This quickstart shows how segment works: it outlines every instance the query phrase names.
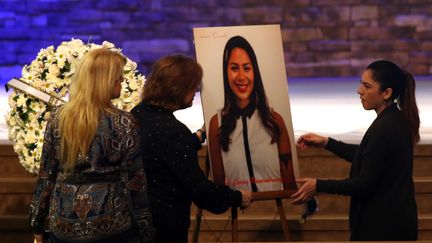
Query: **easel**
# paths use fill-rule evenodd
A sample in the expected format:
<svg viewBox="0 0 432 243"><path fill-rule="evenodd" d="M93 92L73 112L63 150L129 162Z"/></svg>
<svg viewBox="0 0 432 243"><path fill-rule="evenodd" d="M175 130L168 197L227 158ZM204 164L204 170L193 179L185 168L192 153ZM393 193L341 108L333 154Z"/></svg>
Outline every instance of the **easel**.
<svg viewBox="0 0 432 243"><path fill-rule="evenodd" d="M252 201L257 201L274 200L277 208L281 223L282 228L284 235L286 241L291 241L292 239L287 220L284 207L283 206L282 199L287 199L297 190L292 189L280 191L256 192L252 192ZM231 211L232 240L232 242L238 242L238 209L232 206ZM195 225L193 235L193 243L197 243L198 242L202 213L203 210L201 208L197 208ZM209 176L210 167L210 163L208 151L207 150L206 156L204 172L207 177Z"/></svg>
<svg viewBox="0 0 432 243"><path fill-rule="evenodd" d="M284 235L286 241L291 241L292 239L287 220L284 207L283 206L282 199L286 199L290 197L296 190L283 190L285 191L280 191L258 192L252 192L252 201L256 201L275 200L276 205L280 218L282 228ZM231 215L232 219L232 242L238 242L238 217L237 208L232 208Z"/></svg>

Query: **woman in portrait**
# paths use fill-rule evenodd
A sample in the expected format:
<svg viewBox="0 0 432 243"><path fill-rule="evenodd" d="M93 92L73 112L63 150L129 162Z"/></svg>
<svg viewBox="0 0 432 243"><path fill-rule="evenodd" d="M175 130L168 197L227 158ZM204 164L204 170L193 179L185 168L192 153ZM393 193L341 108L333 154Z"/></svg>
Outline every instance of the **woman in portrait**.
<svg viewBox="0 0 432 243"><path fill-rule="evenodd" d="M87 53L80 61L72 79L68 103L53 110L46 126L39 176L30 208L30 225L35 236L35 242L41 243L49 238L50 242L56 243L79 242L105 243L124 242L152 242L154 232L147 193L147 183L144 170L137 125L132 115L113 106L110 100L120 96L121 86L123 79L123 70L126 60L121 54L105 49L97 49ZM49 220L49 236L44 237L45 227L45 220Z"/></svg>
<svg viewBox="0 0 432 243"><path fill-rule="evenodd" d="M224 48L223 59L224 107L211 118L209 128L209 144L213 177L216 183L229 186L233 188L249 190L254 192L261 191L275 191L285 189L296 189L291 153L289 135L282 116L269 106L265 92L256 56L252 47L246 39L240 36L234 36L228 40Z"/></svg>
<svg viewBox="0 0 432 243"><path fill-rule="evenodd" d="M376 118L368 129L359 145L342 143L331 138L309 133L300 137L297 142L300 149L306 149L310 147L323 147L351 163L351 169L349 178L339 180L333 179L327 180L323 179L307 178L298 181L304 183L293 196L295 203L300 204L309 200L316 192L347 195L351 197L349 220L352 241L394 241L417 240L418 222L413 179L413 148L420 141L419 129L420 121L415 96L415 81L411 74L390 61L380 60L370 64L363 73L357 93L365 110L373 110L378 114Z"/></svg>

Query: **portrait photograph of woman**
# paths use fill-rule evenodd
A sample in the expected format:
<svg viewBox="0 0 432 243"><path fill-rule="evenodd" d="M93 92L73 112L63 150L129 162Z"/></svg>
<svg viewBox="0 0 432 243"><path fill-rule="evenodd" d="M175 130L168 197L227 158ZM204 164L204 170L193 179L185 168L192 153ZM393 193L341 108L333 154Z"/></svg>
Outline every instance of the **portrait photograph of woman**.
<svg viewBox="0 0 432 243"><path fill-rule="evenodd" d="M211 168L213 179L217 184L230 186L235 189L249 190L253 192L278 191L296 188L295 178L298 173L297 158L291 118L284 58L280 28L278 25L196 28L194 32L197 60L202 65L204 72L201 94L207 133Z"/></svg>

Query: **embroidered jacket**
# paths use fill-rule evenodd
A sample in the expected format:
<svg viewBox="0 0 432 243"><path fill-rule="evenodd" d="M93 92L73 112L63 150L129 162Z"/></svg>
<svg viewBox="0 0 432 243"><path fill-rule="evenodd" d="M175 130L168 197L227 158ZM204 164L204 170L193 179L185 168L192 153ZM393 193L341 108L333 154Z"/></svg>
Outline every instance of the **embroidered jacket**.
<svg viewBox="0 0 432 243"><path fill-rule="evenodd" d="M125 239L134 235L139 237L142 242L150 242L154 233L147 194L147 182L144 172L139 140L134 119L129 113L118 110L113 113L102 114L93 143L85 156L79 156L74 171L69 173L62 170L59 165L60 137L58 126L58 118L59 109L54 109L46 128L39 177L30 207L30 223L34 233L38 234L43 232L45 219L49 216L49 231L57 238L77 242L86 242L98 240L107 240L120 237Z"/></svg>

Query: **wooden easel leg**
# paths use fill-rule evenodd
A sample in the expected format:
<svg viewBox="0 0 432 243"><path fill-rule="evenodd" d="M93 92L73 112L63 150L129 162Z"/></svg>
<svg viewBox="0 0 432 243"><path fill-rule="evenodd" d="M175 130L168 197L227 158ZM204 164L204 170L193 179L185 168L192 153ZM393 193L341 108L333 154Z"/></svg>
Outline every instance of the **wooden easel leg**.
<svg viewBox="0 0 432 243"><path fill-rule="evenodd" d="M238 242L238 214L237 209L236 207L232 207L231 213L232 231L232 242Z"/></svg>
<svg viewBox="0 0 432 243"><path fill-rule="evenodd" d="M201 208L197 208L196 217L195 225L193 235L193 243L198 243L199 234L200 230L200 226L202 215L203 210Z"/></svg>
<svg viewBox="0 0 432 243"><path fill-rule="evenodd" d="M291 234L289 228L288 223L283 205L281 198L276 198L276 203L278 210L284 234L285 238L287 241L291 241Z"/></svg>
<svg viewBox="0 0 432 243"><path fill-rule="evenodd" d="M200 230L200 225L202 217L203 211L203 209L197 207L196 217L196 221L194 230L193 235L193 243L198 243L199 234ZM206 158L204 168L204 173L208 179L210 168L209 154L207 150L206 154Z"/></svg>

